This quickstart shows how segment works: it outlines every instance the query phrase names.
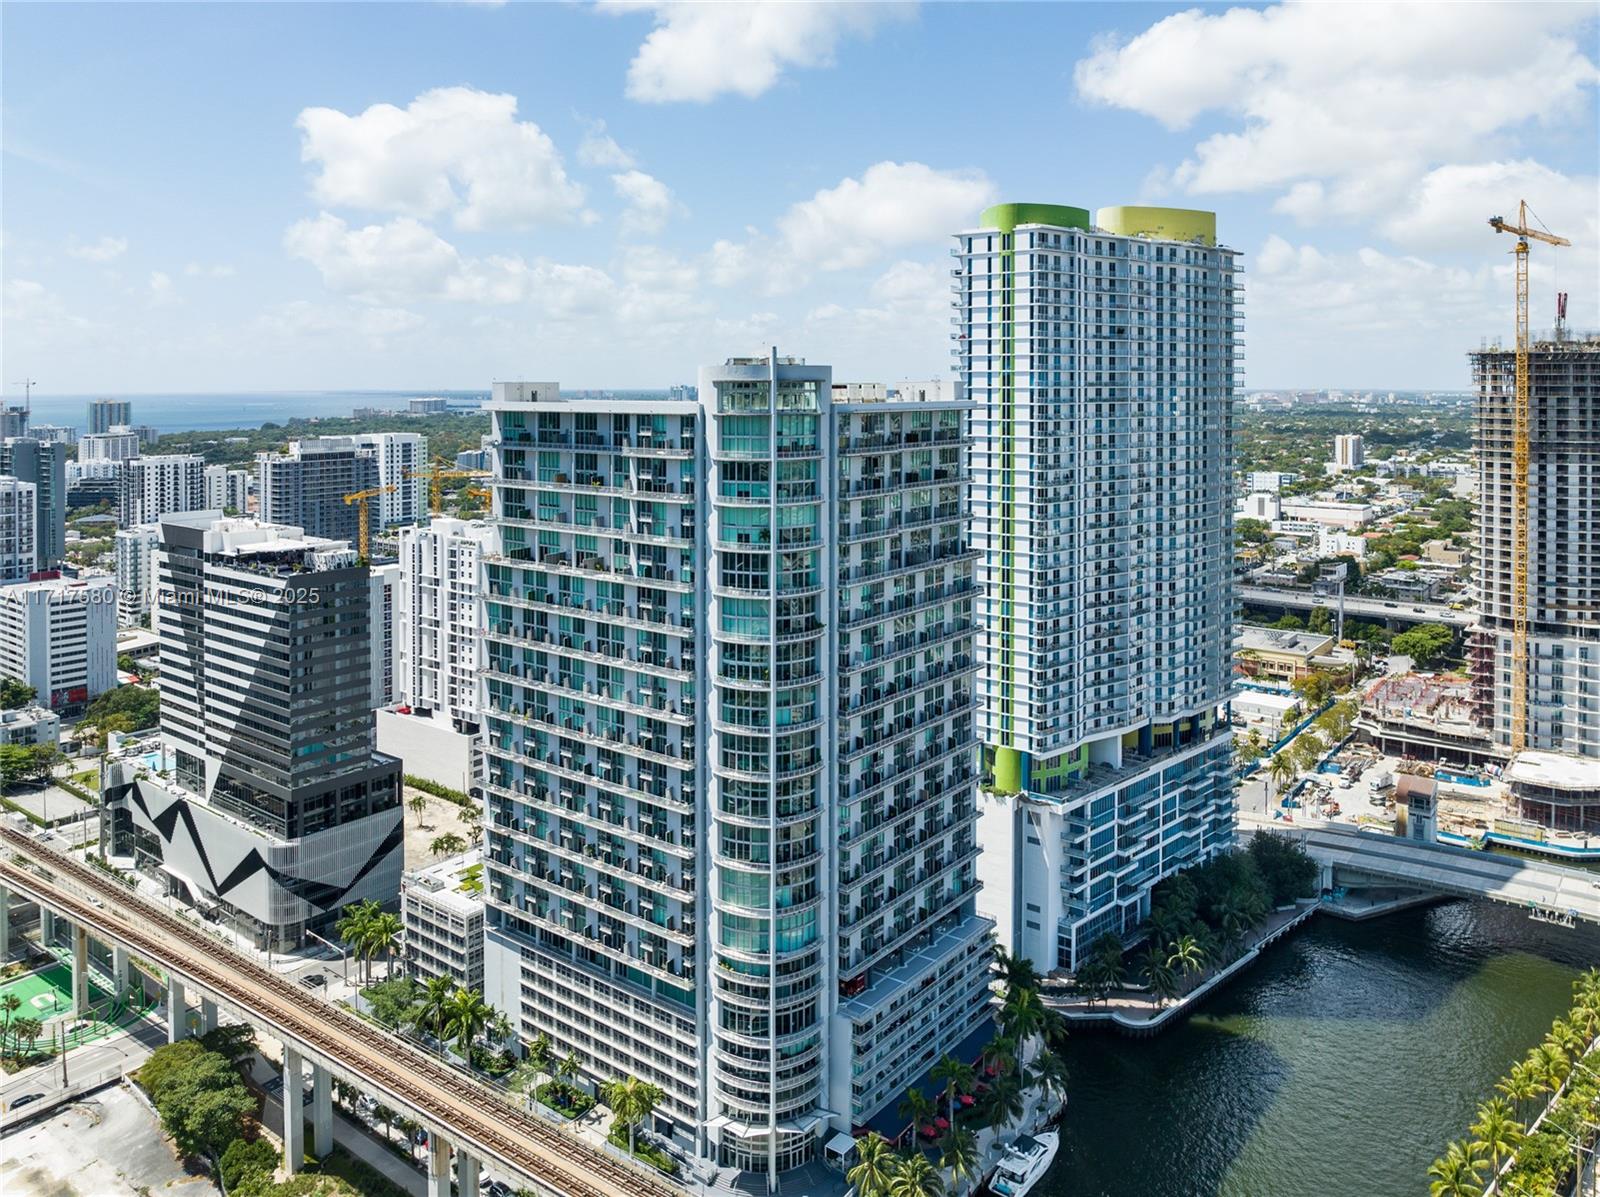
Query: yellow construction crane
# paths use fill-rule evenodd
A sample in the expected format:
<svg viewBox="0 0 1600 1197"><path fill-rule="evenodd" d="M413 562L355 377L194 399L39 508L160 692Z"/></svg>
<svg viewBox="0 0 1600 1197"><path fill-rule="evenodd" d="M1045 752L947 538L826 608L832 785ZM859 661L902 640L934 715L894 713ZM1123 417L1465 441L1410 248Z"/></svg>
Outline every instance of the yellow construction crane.
<svg viewBox="0 0 1600 1197"><path fill-rule="evenodd" d="M396 493L397 487L390 485L345 494L342 499L346 505L356 504L358 508L359 532L359 556L364 560L370 560L370 515L369 500L384 494Z"/></svg>
<svg viewBox="0 0 1600 1197"><path fill-rule="evenodd" d="M490 476L489 471L459 469L451 467L441 460L423 469L407 471L404 476L408 478L422 478L428 480L430 493L430 510L432 514L440 514L442 510L443 482L445 478L485 478Z"/></svg>
<svg viewBox="0 0 1600 1197"><path fill-rule="evenodd" d="M1530 392L1529 363L1529 238L1555 246L1570 246L1570 240L1528 226L1529 209L1525 201L1519 201L1519 215L1515 225L1496 215L1488 223L1497 232L1517 235L1514 251L1516 267L1516 368L1513 425L1512 513L1513 517L1512 582L1513 627L1511 752L1520 753L1526 746L1527 713L1529 532L1528 523Z"/></svg>

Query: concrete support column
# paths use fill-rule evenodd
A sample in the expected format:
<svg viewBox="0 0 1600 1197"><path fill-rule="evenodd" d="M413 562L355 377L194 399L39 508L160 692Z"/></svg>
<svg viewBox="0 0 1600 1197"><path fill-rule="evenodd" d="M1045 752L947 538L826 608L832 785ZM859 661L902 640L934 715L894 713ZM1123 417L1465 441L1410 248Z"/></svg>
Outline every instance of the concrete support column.
<svg viewBox="0 0 1600 1197"><path fill-rule="evenodd" d="M56 916L54 912L44 907L40 906L40 934L41 946L48 946L55 936L56 930Z"/></svg>
<svg viewBox="0 0 1600 1197"><path fill-rule="evenodd" d="M217 1029L218 1025L218 1012L217 1005L214 999L207 997L202 997L200 1008L201 1013L200 1022L200 1031L202 1035Z"/></svg>
<svg viewBox="0 0 1600 1197"><path fill-rule="evenodd" d="M72 928L71 985L72 1001L73 1018L85 1018L90 1010L88 976L88 934L83 926L79 925Z"/></svg>
<svg viewBox="0 0 1600 1197"><path fill-rule="evenodd" d="M334 1125L332 1095L332 1077L328 1069L313 1062L312 1147L314 1155L321 1159L331 1154L334 1146Z"/></svg>
<svg viewBox="0 0 1600 1197"><path fill-rule="evenodd" d="M288 1175L298 1174L304 1164L304 1145L303 1072L301 1055L285 1044L283 1055L281 1102L283 1113L282 1139L284 1150L283 1168Z"/></svg>
<svg viewBox="0 0 1600 1197"><path fill-rule="evenodd" d="M167 1007L168 1043L177 1043L186 1036L186 1006L183 983L174 975L169 972L167 986Z"/></svg>
<svg viewBox="0 0 1600 1197"><path fill-rule="evenodd" d="M0 884L0 962L9 958L11 942L10 907L10 890L4 886Z"/></svg>
<svg viewBox="0 0 1600 1197"><path fill-rule="evenodd" d="M479 1159L458 1148L456 1155L456 1176L457 1192L460 1197L473 1197L478 1193L480 1165Z"/></svg>
<svg viewBox="0 0 1600 1197"><path fill-rule="evenodd" d="M113 946L112 951L112 971L118 997L125 998L132 985L132 972L130 956L126 949Z"/></svg>
<svg viewBox="0 0 1600 1197"><path fill-rule="evenodd" d="M427 1180L425 1191L426 1197L451 1197L451 1150L449 1142L441 1135L429 1129Z"/></svg>

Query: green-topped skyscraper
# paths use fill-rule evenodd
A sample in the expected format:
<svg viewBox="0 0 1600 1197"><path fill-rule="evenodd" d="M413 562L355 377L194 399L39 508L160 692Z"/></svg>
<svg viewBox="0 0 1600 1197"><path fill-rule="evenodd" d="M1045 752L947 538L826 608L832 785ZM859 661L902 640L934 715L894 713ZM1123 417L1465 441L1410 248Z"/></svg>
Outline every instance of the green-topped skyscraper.
<svg viewBox="0 0 1600 1197"><path fill-rule="evenodd" d="M1043 969L1073 969L1102 934L1131 938L1148 913L1151 888L1159 879L1224 847L1231 841L1234 798L1227 718L1235 602L1232 581L1232 403L1238 379L1236 252L1217 244L1215 214L1185 209L1005 204L984 211L977 227L956 235L956 366L974 404L974 540L980 559L983 776L979 905L997 921L1002 942Z"/></svg>

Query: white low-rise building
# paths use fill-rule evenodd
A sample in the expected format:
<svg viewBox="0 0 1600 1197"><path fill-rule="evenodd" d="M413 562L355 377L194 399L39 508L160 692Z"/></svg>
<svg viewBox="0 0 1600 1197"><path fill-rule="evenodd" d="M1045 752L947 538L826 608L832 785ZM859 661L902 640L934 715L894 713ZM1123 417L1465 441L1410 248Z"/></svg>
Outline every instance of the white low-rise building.
<svg viewBox="0 0 1600 1197"><path fill-rule="evenodd" d="M110 576L84 579L59 578L17 583L0 589L0 675L17 678L34 687L40 703L57 712L71 714L82 710L95 696L115 686L116 583Z"/></svg>
<svg viewBox="0 0 1600 1197"><path fill-rule="evenodd" d="M1282 503L1282 518L1286 521L1303 521L1318 525L1354 530L1364 527L1373 520L1374 512L1370 504L1342 502L1330 500L1293 500Z"/></svg>
<svg viewBox="0 0 1600 1197"><path fill-rule="evenodd" d="M445 975L469 990L481 992L484 984L484 903L482 897L482 865L479 850L474 849L426 868L405 874L401 883L400 903L404 934L403 954L410 974L423 981Z"/></svg>
<svg viewBox="0 0 1600 1197"><path fill-rule="evenodd" d="M45 744L53 745L59 743L60 717L55 713L37 704L24 707L0 711L0 745L35 746Z"/></svg>

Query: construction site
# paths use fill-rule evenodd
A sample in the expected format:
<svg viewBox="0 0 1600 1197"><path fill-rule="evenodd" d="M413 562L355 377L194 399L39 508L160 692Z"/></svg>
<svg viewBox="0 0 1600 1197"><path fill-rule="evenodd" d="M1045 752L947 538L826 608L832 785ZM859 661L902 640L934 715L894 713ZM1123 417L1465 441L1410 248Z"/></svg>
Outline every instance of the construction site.
<svg viewBox="0 0 1600 1197"><path fill-rule="evenodd" d="M1364 739L1386 755L1477 767L1503 765L1508 755L1495 745L1487 728L1477 716L1472 681L1459 674L1411 674L1384 677L1373 684L1363 697L1356 726Z"/></svg>

